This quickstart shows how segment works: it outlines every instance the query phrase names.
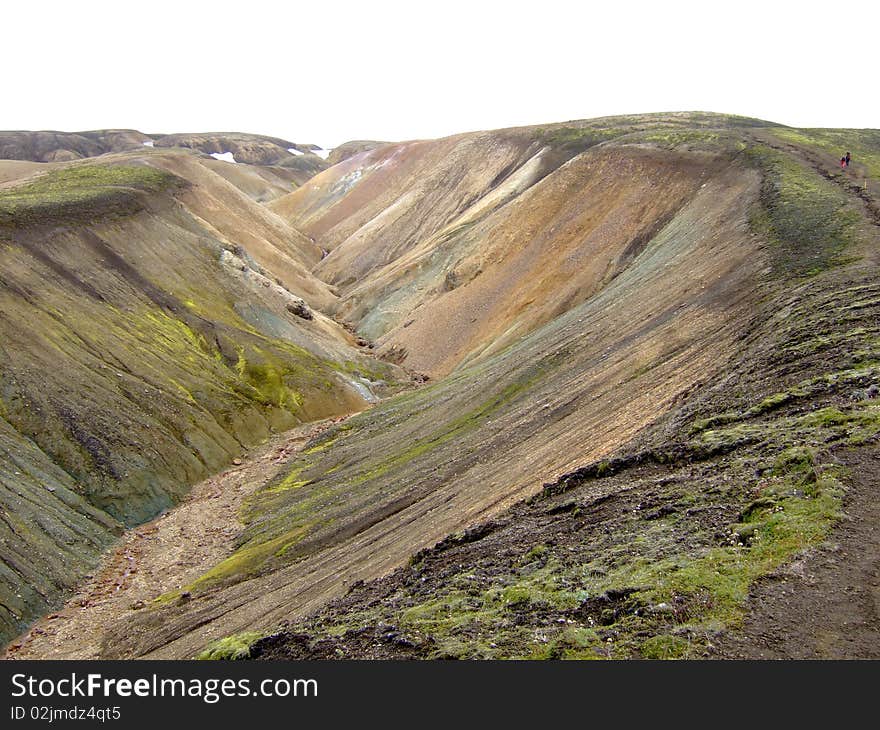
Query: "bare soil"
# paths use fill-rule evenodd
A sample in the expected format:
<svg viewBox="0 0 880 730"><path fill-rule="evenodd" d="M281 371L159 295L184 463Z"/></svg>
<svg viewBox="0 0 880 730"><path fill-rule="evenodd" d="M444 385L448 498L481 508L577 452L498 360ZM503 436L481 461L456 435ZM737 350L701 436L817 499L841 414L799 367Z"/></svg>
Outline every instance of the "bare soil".
<svg viewBox="0 0 880 730"><path fill-rule="evenodd" d="M713 657L725 659L880 659L880 480L880 448L845 452L838 453L839 460L852 471L852 480L844 507L845 516L825 543L757 583L750 593L748 605L749 616L742 629L728 633L714 645Z"/></svg>
<svg viewBox="0 0 880 730"><path fill-rule="evenodd" d="M99 657L107 626L129 623L128 619L159 595L188 585L231 552L236 538L243 527L238 515L242 502L271 478L290 456L321 431L345 418L338 418L308 424L276 436L235 465L197 484L183 503L152 521L127 532L117 548L108 554L94 574L60 610L41 619L23 636L7 646L3 659L94 659Z"/></svg>

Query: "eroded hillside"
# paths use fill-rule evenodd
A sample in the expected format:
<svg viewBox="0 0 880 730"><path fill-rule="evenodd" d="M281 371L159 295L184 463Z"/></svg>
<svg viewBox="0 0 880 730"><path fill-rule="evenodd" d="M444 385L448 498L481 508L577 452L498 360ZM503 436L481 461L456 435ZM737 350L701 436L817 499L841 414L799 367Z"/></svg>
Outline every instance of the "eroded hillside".
<svg viewBox="0 0 880 730"><path fill-rule="evenodd" d="M201 225L229 242L247 235L262 220L257 239L246 244L267 270L288 241L287 276L315 308L346 320L386 358L431 376L427 386L400 394L323 431L300 449L279 450L267 479L243 500L240 528L222 558L128 607L119 597L99 620L69 604L63 631L45 624L14 650L21 657L613 657L748 656L763 641L749 629L749 595L793 564L808 576L811 557L834 531L863 519L876 433L877 141L874 132L794 130L738 117L705 114L648 115L460 135L356 150L293 192L250 214L217 202L233 192L245 212L256 206L232 186L186 186L172 196ZM866 607L870 604L877 566L872 561L848 561ZM790 641L827 655L847 651L831 610L822 645ZM187 155L149 157L152 167L197 180ZM877 616L863 613L867 632L851 655L872 656ZM80 626L98 635L66 655L63 639ZM857 163L841 172L831 149L845 139ZM253 328L275 321L232 307ZM313 353L330 363L346 357L338 349ZM350 344L354 336L315 313Z"/></svg>
<svg viewBox="0 0 880 730"><path fill-rule="evenodd" d="M748 214L738 246L752 270L744 290L751 312L731 326L741 328L734 347L710 364L689 361L703 372L667 411L598 459L547 482L539 493L494 517L445 538L382 580L352 585L346 595L309 618L270 635L244 634L213 644L205 654L285 658L698 658L874 658L879 657L877 500L876 493L878 417L877 326L877 138L875 132L756 129L741 135L742 161L762 176L759 197L741 210ZM658 245L682 236L675 219L648 246L631 268L636 272L652 254L666 257ZM856 149L857 166L841 172L829 151L830 139ZM640 410L634 398L614 411L618 423ZM643 382L645 372L630 367L617 370L620 376ZM702 227L701 243L710 253L718 238ZM604 291L581 309L609 304ZM663 140L664 146L684 141L674 133ZM665 358L654 357L652 367L663 367ZM657 296L645 289L643 305Z"/></svg>
<svg viewBox="0 0 880 730"><path fill-rule="evenodd" d="M694 118L659 117L652 119L618 119L465 135L437 141L390 145L352 156L289 195L272 203L272 207L330 252L315 272L340 288L339 313L377 342L387 356L432 375L445 375L459 364L489 356L594 295L623 270L723 162L714 152L699 152L701 145L716 151L738 143L728 130L703 130ZM689 153L681 154L651 145L679 129Z"/></svg>
<svg viewBox="0 0 880 730"><path fill-rule="evenodd" d="M359 410L376 397L369 379L393 382L395 370L365 355L353 336L320 312L335 295L309 272L315 246L189 155L146 150L58 166L0 186L0 349L0 412L7 463L3 474L0 606L0 630L9 639L86 575L123 525L137 524L174 505L194 482L212 473L275 431L320 418Z"/></svg>

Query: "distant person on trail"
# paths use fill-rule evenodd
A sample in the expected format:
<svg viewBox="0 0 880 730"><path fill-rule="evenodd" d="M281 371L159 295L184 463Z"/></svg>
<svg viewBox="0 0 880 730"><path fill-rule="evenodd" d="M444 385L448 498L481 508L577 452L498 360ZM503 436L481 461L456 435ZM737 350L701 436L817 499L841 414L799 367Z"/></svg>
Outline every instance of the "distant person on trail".
<svg viewBox="0 0 880 730"><path fill-rule="evenodd" d="M844 155L842 158L841 156L840 163L841 169L844 169L846 166L846 158Z"/></svg>
<svg viewBox="0 0 880 730"><path fill-rule="evenodd" d="M847 151L846 154L845 158L846 162L846 167L849 167L851 156L849 151Z"/></svg>

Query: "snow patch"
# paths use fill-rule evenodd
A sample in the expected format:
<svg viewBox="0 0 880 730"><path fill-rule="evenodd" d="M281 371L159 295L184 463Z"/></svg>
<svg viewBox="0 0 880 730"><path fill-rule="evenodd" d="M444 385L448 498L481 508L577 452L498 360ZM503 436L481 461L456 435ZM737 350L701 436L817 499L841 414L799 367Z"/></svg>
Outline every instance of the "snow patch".
<svg viewBox="0 0 880 730"><path fill-rule="evenodd" d="M370 403L376 403L379 399L372 391L370 387L370 381L362 378L358 378L354 380L347 380L346 382L365 400Z"/></svg>
<svg viewBox="0 0 880 730"><path fill-rule="evenodd" d="M299 150L295 148L288 148L288 152L294 155L299 156L303 155L304 153Z"/></svg>
<svg viewBox="0 0 880 730"><path fill-rule="evenodd" d="M142 141L143 146L150 147L154 147L154 141L152 140L148 140L143 142Z"/></svg>
<svg viewBox="0 0 880 730"><path fill-rule="evenodd" d="M218 160L234 163L236 163L233 152L224 152L222 153L209 153L212 157Z"/></svg>
<svg viewBox="0 0 880 730"><path fill-rule="evenodd" d="M332 151L333 150L326 150L322 149L314 150L313 148L312 153L326 160Z"/></svg>
<svg viewBox="0 0 880 730"><path fill-rule="evenodd" d="M363 174L363 168L358 168L340 179L334 184L331 190L331 194L339 196L343 195L351 190L354 185L360 180Z"/></svg>

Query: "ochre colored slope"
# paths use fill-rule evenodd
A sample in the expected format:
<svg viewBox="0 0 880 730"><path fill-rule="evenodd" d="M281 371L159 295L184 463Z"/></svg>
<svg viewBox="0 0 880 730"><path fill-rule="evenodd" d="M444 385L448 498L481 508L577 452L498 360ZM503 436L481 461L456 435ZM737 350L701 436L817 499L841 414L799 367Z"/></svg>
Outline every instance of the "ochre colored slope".
<svg viewBox="0 0 880 730"><path fill-rule="evenodd" d="M660 117L515 129L391 145L356 154L322 173L295 192L269 205L330 253L314 268L319 277L338 285L338 314L380 345L380 352L412 369L439 378L461 364L498 351L593 295L616 276L697 190L730 151L718 140L729 134L722 119L714 120L723 128L713 132L689 129L688 134L715 140L704 153L682 146L687 154L656 146L655 135L678 133L679 119Z"/></svg>
<svg viewBox="0 0 880 730"><path fill-rule="evenodd" d="M293 193L269 204L272 208L329 251L339 248L341 252L321 263L322 278L345 287L369 272L392 261L460 215L472 202L483 196L512 170L520 167L539 153L544 146L528 134L485 133L459 136L435 141L417 141L386 146L354 155L314 178ZM537 175L546 168L538 165Z"/></svg>
<svg viewBox="0 0 880 730"><path fill-rule="evenodd" d="M320 250L301 233L248 197L233 185L201 163L198 158L185 154L156 152L142 157L151 164L185 178L191 185L179 200L193 214L198 216L202 225L211 229L222 239L232 244L243 246L257 261L283 280L286 286L321 310L329 306L336 300L329 287L308 271L320 258Z"/></svg>
<svg viewBox="0 0 880 730"><path fill-rule="evenodd" d="M263 203L285 195L295 189L303 181L307 179L310 175L302 177L294 170L278 166L261 166L229 162L210 158L200 158L201 163L230 182L254 201Z"/></svg>
<svg viewBox="0 0 880 730"><path fill-rule="evenodd" d="M589 298L625 269L663 225L674 216L713 170L713 160L633 147L611 147L592 150L571 161L483 221L462 230L458 222L386 268L347 296L343 311L353 308L352 316L370 336L379 336L384 350L400 353L408 367L435 375L444 374L460 364L499 350ZM438 328L446 334L442 339L435 337Z"/></svg>
<svg viewBox="0 0 880 730"><path fill-rule="evenodd" d="M741 334L721 365L691 359L706 376L678 396L670 410L608 454L550 482L535 497L420 552L386 579L353 586L342 598L307 619L250 645L249 656L276 659L347 658L595 658L876 659L880 654L877 480L880 430L880 312L878 178L871 171L880 149L877 130L752 130L741 136L743 159L762 177L759 200L746 206L748 226L741 229L741 246L716 248L731 219L718 209L716 225L688 217L688 205L654 241L683 236L679 223L696 222L705 236L688 258L700 269L704 250L746 269L750 316L740 320ZM723 290L722 279L698 282L704 295L693 303L716 315L735 292ZM621 369L617 376L651 384L645 368L664 368L664 360L648 350L648 361L633 371ZM830 151L845 145L860 161L841 171ZM614 419L629 420L645 402L618 402ZM655 325L686 323L690 315L677 313ZM657 290L645 287L643 304L650 309ZM634 264L662 251L652 243ZM508 451L499 448L495 462L504 470ZM700 194L720 195L710 181ZM674 346L677 332L666 330L667 341Z"/></svg>
<svg viewBox="0 0 880 730"><path fill-rule="evenodd" d="M137 266L181 307L140 285L153 307L182 322L212 361L190 360L191 345L180 345L173 377L219 425L216 410L286 426L290 389L320 405L320 383L366 385L393 373L349 352L350 335L320 313L304 323L286 315L284 287L273 287L269 263L285 266L294 296L310 296L378 341L384 355L436 377L424 388L388 399L315 438L245 502L234 549L198 576L141 607L114 612L90 648L108 657L194 657L212 640L243 631L270 633L319 609L357 583L386 575L440 539L453 546L478 539L488 521L549 483L578 489L572 513L562 499L520 512L534 532L587 528L574 511L610 501L589 518L599 531L569 570L552 574L528 620L545 632L545 599L587 602L557 585L592 578L614 610L588 619L618 621L636 657L676 647L690 617L730 622L750 582L822 537L837 507L839 481L822 444L875 437L880 421L865 388L876 381L877 334L869 316L875 306L876 198L827 166L826 136L790 134L753 120L695 113L589 121L388 145L355 153L259 213L235 187L220 184L193 156L142 158L192 181L172 196L150 196L124 220L89 227L129 257L153 245L158 259ZM500 555L484 588L489 602L527 574L521 548L531 540L513 526L508 555ZM403 571L408 603L427 617L436 595L467 593L467 566L459 566L455 587L429 571L430 588ZM22 271L43 264L42 277L63 276L86 293L93 280L66 258L48 265L32 242ZM256 406L245 397L218 409L209 396L238 376L258 390ZM729 541L754 513L769 542L753 552ZM207 254L181 272L170 270L178 250L155 243L166 238ZM102 269L68 230L46 249L54 256L67 245L92 269ZM272 375L293 341L318 362L284 361L300 374ZM590 480L636 465L634 450L655 460L630 480L624 473L595 487ZM628 619L658 604L649 644ZM508 621L532 600L513 597L488 619ZM576 543L538 545L561 566ZM633 606L610 596L650 591L655 603ZM104 298L118 293L103 273L95 290ZM112 331L133 326L130 314L119 320L104 316ZM775 484L771 511L756 496ZM354 588L352 601L371 601L372 589ZM378 610L351 620L357 634ZM513 642L497 655L518 656L523 647ZM793 464L812 482L781 473ZM676 620L674 636L663 634L667 614ZM51 366L31 355L35 373ZM161 452L181 453L171 437ZM124 442L112 442L111 453L127 453ZM236 238L257 238L239 252ZM664 584L672 567L681 583ZM692 532L679 539L678 518ZM459 642L458 625L443 641Z"/></svg>
<svg viewBox="0 0 880 730"><path fill-rule="evenodd" d="M766 264L757 243L748 233L747 210L758 194L759 176L735 164L716 165L694 194L634 261L598 294L484 362L463 369L431 387L386 402L352 420L341 430L283 471L275 483L252 499L239 553L224 564L222 581L196 585L193 600L180 606L167 603L137 618L139 627L124 637L115 629L106 643L107 655L191 656L209 640L249 628L269 626L316 608L356 580L382 575L416 550L499 511L566 470L607 454L664 413L681 394L718 371L735 350L736 339L748 321L756 276ZM274 556L260 550L285 539L289 547Z"/></svg>

